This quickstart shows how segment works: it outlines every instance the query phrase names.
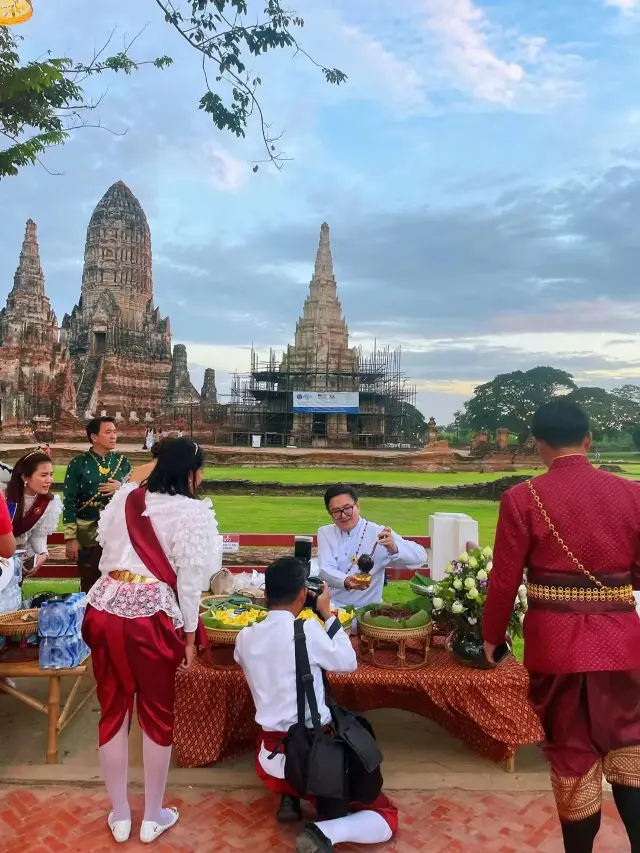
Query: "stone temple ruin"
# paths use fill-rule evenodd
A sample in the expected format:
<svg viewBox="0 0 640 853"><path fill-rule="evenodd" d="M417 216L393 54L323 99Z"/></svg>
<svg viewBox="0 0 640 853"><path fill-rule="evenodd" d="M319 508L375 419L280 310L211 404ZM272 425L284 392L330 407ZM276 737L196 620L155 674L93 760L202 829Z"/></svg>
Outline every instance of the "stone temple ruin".
<svg viewBox="0 0 640 853"><path fill-rule="evenodd" d="M349 347L349 334L338 297L330 244L329 226L324 222L321 229L314 271L302 315L297 322L294 341L283 354L280 363L272 350L267 361L261 362L256 353L252 352L251 374L234 376L225 432L221 431L217 443L250 444L255 435L263 445L309 447L408 447L416 443L408 423L408 409L415 406L416 389L408 384L401 371L400 352L376 348L369 357L364 357L361 349ZM311 402L307 407L296 405L303 397Z"/></svg>
<svg viewBox="0 0 640 853"><path fill-rule="evenodd" d="M145 425L161 428L187 428L203 441L217 444L308 447L405 448L417 445L410 418L415 415L415 388L408 384L401 371L400 352L377 348L366 358L359 348L350 347L348 330L337 293L327 224L322 225L314 271L302 315L297 322L294 341L277 363L274 351L264 363L252 352L250 374L233 377L230 404L220 405L214 369L207 369L200 394L191 384L184 345L172 346L170 323L154 304L150 228L140 203L122 180L110 187L93 212L87 230L80 298L70 313L64 315L60 327L46 295L35 223L29 219L12 289L0 314L0 441L70 439L84 436L84 424L91 416L107 414L116 418L121 435L140 438Z"/></svg>
<svg viewBox="0 0 640 853"><path fill-rule="evenodd" d="M116 417L125 433L128 427L138 436L141 424L186 423L186 418L212 421L219 416L214 371L208 371L201 395L190 382L185 346L178 345L172 350L170 323L154 305L150 230L144 211L132 191L120 180L108 189L92 214L87 230L80 298L70 314L65 314L60 329L46 293L34 221L28 220L17 272L5 308L0 311L0 343L1 439L82 435L82 424L91 416L106 413Z"/></svg>

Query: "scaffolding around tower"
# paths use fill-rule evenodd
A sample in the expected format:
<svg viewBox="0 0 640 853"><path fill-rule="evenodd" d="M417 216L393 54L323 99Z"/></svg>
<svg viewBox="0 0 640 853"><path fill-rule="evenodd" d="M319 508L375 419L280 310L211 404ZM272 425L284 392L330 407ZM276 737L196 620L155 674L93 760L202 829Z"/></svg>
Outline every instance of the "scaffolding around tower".
<svg viewBox="0 0 640 853"><path fill-rule="evenodd" d="M274 350L270 350L268 358L263 361L252 347L250 374L233 374L225 429L217 431L215 444L251 445L259 435L261 446L331 447L412 449L423 446L424 438L415 431L415 416L416 388L408 382L401 368L401 349L380 348L376 346L370 355L365 356L361 348L349 349L343 364L340 357L329 359L326 350L320 344L313 349L306 349L299 357L291 358L293 347L278 361ZM294 395L297 391L357 392L359 400L358 413L341 415L325 413L301 414L295 411Z"/></svg>

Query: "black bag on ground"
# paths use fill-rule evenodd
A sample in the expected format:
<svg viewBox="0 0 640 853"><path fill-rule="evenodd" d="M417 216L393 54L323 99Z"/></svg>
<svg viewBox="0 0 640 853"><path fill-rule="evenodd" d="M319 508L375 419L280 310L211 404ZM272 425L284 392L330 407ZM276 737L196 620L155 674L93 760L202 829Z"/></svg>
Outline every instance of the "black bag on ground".
<svg viewBox="0 0 640 853"><path fill-rule="evenodd" d="M325 800L344 803L355 801L365 804L373 802L381 793L382 785L381 765L383 757L369 722L365 718L347 711L336 704L327 677L323 671L326 700L331 712L333 724L328 731L323 729L318 710L302 620L296 620L294 627L298 716L298 723L291 727L285 739L285 778L297 792ZM305 697L308 704L314 728L312 733L306 726Z"/></svg>
<svg viewBox="0 0 640 853"><path fill-rule="evenodd" d="M348 797L345 751L343 742L335 738L333 731L323 729L318 709L304 631L304 620L295 620L294 628L298 721L289 730L284 740L285 760L285 778L299 795L342 801ZM305 699L309 706L314 731L307 730Z"/></svg>

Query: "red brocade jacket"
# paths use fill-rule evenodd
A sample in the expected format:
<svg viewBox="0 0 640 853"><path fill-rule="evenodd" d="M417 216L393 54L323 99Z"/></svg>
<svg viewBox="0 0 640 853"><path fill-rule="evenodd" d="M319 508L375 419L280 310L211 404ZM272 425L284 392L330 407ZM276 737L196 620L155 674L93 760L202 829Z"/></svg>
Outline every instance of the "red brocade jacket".
<svg viewBox="0 0 640 853"><path fill-rule="evenodd" d="M606 586L608 572L630 572L634 589L640 589L640 484L596 469L585 456L565 456L557 459L549 471L534 480L535 489L560 537L588 571ZM530 608L524 621L525 665L530 672L561 674L592 671L616 671L640 668L640 616L634 611L595 614ZM501 502L494 553L494 563L482 620L484 640L496 645L502 643L524 570L568 573L573 572L584 578L548 528L525 483L506 491Z"/></svg>

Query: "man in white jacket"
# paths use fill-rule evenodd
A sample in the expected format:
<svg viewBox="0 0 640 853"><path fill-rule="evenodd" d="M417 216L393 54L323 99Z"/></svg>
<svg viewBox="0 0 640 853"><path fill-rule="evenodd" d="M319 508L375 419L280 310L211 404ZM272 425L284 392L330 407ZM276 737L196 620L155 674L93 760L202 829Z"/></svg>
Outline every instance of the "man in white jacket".
<svg viewBox="0 0 640 853"><path fill-rule="evenodd" d="M385 570L387 566L403 568L418 569L426 562L427 556L424 548L401 537L390 528L368 521L361 516L358 495L352 485L338 484L328 488L324 498L326 508L333 520L332 524L321 527L318 532L318 554L321 579L331 588L331 598L334 606L345 607L351 605L357 609L373 603L382 602ZM368 573L371 579L363 580L358 577L361 572L357 562L364 554L373 558L373 567Z"/></svg>

